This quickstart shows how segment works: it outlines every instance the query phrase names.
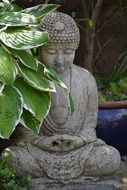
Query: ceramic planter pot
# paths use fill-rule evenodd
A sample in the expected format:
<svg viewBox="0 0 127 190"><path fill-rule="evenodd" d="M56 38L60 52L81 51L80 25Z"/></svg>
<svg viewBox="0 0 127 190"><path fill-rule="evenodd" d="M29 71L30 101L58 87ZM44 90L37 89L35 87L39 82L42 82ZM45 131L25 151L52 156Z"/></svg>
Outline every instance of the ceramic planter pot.
<svg viewBox="0 0 127 190"><path fill-rule="evenodd" d="M121 155L127 155L127 99L126 101L110 102L99 104L98 118L96 130L97 134L97 137L102 139L103 140L108 144L118 149Z"/></svg>

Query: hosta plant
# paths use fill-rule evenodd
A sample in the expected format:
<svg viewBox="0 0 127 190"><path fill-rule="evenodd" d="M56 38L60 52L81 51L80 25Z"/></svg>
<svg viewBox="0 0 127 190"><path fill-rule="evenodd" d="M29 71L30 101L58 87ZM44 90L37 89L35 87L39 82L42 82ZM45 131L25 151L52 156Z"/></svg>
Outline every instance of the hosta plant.
<svg viewBox="0 0 127 190"><path fill-rule="evenodd" d="M0 3L0 69L0 137L5 138L9 138L12 133L15 129L18 124L20 123L25 127L29 128L38 133L41 123L48 113L50 109L51 102L50 97L50 93L55 92L55 82L61 86L68 93L66 87L57 74L53 70L49 70L32 55L30 49L43 45L48 42L48 32L39 32L36 28L43 16L49 12L56 10L58 6L51 4L47 4L39 5L34 7L21 10L21 9L7 0ZM71 98L70 101L72 103Z"/></svg>
<svg viewBox="0 0 127 190"><path fill-rule="evenodd" d="M127 79L126 75L127 71L127 52L122 52L116 61L114 65L114 67L112 73L108 78L104 77L96 77L97 82L98 86L99 96L99 102L114 101L127 100Z"/></svg>

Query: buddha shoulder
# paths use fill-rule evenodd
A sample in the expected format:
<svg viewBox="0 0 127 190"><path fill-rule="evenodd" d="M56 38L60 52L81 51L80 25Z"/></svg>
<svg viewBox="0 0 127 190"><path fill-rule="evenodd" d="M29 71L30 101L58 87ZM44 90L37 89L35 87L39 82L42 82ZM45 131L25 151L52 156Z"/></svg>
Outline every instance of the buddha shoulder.
<svg viewBox="0 0 127 190"><path fill-rule="evenodd" d="M77 81L78 79L84 83L86 84L87 82L89 86L89 84L92 86L96 86L96 83L94 78L92 74L87 70L79 66L75 65L73 65L73 72L76 78Z"/></svg>

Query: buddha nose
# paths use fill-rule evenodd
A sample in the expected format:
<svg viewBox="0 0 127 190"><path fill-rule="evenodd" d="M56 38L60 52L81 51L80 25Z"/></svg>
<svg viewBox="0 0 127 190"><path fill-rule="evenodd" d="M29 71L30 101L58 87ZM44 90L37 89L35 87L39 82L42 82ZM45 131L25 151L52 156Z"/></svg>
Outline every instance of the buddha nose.
<svg viewBox="0 0 127 190"><path fill-rule="evenodd" d="M62 52L58 52L56 56L55 65L57 67L59 67L64 66L64 54Z"/></svg>

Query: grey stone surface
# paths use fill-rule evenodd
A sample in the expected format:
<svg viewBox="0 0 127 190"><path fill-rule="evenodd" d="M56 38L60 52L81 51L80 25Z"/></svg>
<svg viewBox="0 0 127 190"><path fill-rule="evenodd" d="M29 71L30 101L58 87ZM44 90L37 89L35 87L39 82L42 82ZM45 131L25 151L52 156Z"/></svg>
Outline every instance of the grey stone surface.
<svg viewBox="0 0 127 190"><path fill-rule="evenodd" d="M73 180L68 180L60 182L60 181L44 178L33 179L34 184L35 184L31 190L127 190L127 161L122 161L119 169L113 176L103 177L81 177L77 179Z"/></svg>
<svg viewBox="0 0 127 190"><path fill-rule="evenodd" d="M52 42L49 38L49 43L43 46L40 52L44 64L48 67L54 68L60 75L67 87L74 101L75 110L73 114L71 114L69 99L64 90L58 85L56 85L56 93L51 93L51 108L49 113L43 122L41 128L40 133L37 135L25 129L21 128L22 133L16 141L14 146L12 146L5 151L12 155L12 159L9 164L16 172L18 176L30 175L34 177L45 178L57 180L56 187L58 190L60 181L72 180L72 184L74 184L75 180L83 176L101 176L110 175L118 169L120 164L120 156L118 151L114 148L109 146L103 141L97 138L95 130L97 118L98 101L97 88L95 80L91 74L88 71L73 64L75 53L79 40L77 39L78 29L74 21L70 16L60 13L50 13L45 18L45 23L51 24L49 32L48 34L54 25L56 31L51 34ZM64 187L60 183L60 188L67 189L78 188L76 182L74 186L67 185ZM79 184L81 189L85 188L84 185L88 186L90 188L97 185L83 184ZM68 29L66 27L74 28L71 35L67 33ZM69 40L73 37L72 44ZM41 24L41 28L43 28L43 21ZM66 39L63 44L62 39ZM48 183L46 188L50 188ZM41 179L39 183L43 183ZM60 29L58 26L60 23Z"/></svg>
<svg viewBox="0 0 127 190"><path fill-rule="evenodd" d="M43 179L37 179L35 180L35 184L31 190L123 190L123 189L120 183L114 179L110 178L112 179L105 179L101 180L101 178L99 181L95 182L91 181L81 182L77 183L73 181L73 183L70 182L69 184L65 184L60 182L55 182L57 183L49 181L48 181L44 183Z"/></svg>

